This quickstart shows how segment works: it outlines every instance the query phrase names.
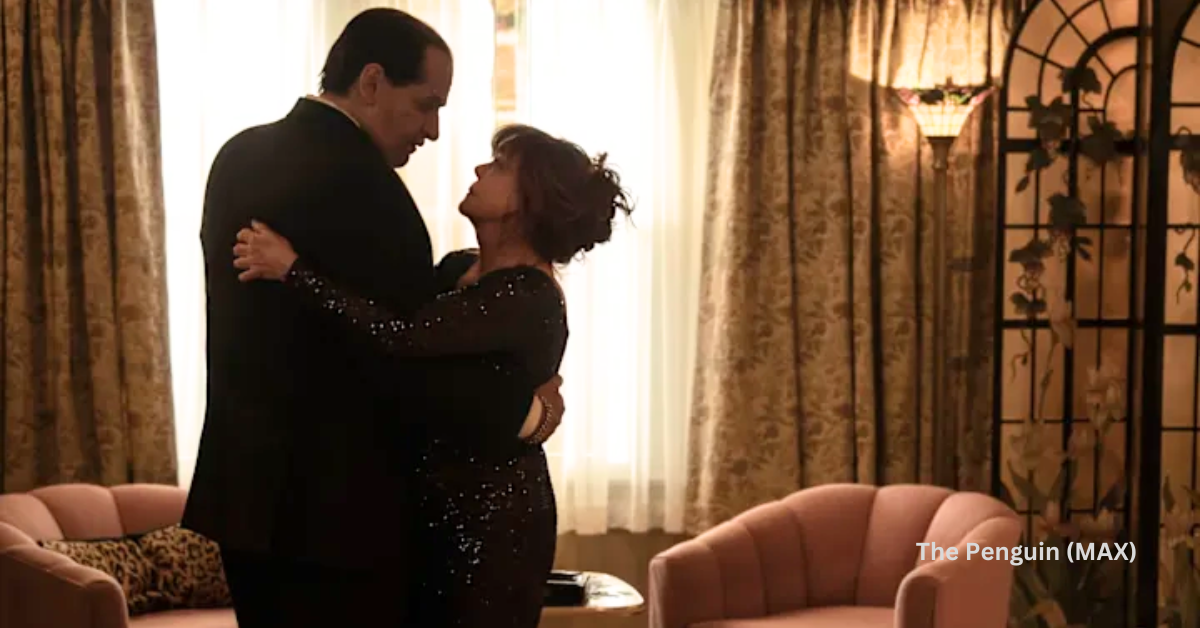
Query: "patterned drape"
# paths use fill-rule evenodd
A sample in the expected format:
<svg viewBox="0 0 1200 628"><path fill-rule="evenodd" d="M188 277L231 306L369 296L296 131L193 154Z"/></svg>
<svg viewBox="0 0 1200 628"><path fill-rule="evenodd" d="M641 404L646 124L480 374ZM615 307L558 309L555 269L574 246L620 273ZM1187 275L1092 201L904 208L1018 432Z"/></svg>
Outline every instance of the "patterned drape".
<svg viewBox="0 0 1200 628"><path fill-rule="evenodd" d="M950 78L957 84L979 84L1001 73L1007 26L1015 11L1000 0L817 0L805 1L722 0L715 50L708 196L699 344L691 435L688 532L699 532L755 505L808 486L832 482L894 483L931 481L932 262L931 152L913 119L889 87L930 86ZM947 337L951 359L949 403L958 426L960 487L987 490L990 437L994 227L995 113L990 104L971 117L951 152L947 217L951 276Z"/></svg>
<svg viewBox="0 0 1200 628"><path fill-rule="evenodd" d="M152 0L1 0L3 50L4 154L0 193L0 326L3 330L0 420L1 489L17 491L70 480L111 484L135 481L174 483L176 468L167 338L157 81Z"/></svg>

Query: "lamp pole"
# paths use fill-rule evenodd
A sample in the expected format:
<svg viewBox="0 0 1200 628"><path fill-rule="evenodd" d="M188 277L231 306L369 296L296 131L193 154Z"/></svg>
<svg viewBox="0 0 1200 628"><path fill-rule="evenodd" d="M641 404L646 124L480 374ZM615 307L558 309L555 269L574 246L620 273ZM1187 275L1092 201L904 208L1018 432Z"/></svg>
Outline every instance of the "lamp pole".
<svg viewBox="0 0 1200 628"><path fill-rule="evenodd" d="M931 431L933 483L957 489L959 464L958 441L961 418L958 411L951 412L947 399L950 361L948 342L949 329L947 312L949 296L947 207L949 152L970 112L989 95L992 89L985 86L956 86L948 79L946 84L929 88L901 88L896 91L913 114L931 147L933 156L932 167L934 179L933 199L933 255L934 259L932 341L933 346L932 409Z"/></svg>
<svg viewBox="0 0 1200 628"><path fill-rule="evenodd" d="M948 275L947 270L948 258L947 225L948 163L949 151L956 137L927 136L933 155L932 166L934 181L933 199L934 235L933 353L934 357L933 389L933 479L936 484L956 489L958 467L957 444L958 417L949 411L947 400L949 358L947 336Z"/></svg>

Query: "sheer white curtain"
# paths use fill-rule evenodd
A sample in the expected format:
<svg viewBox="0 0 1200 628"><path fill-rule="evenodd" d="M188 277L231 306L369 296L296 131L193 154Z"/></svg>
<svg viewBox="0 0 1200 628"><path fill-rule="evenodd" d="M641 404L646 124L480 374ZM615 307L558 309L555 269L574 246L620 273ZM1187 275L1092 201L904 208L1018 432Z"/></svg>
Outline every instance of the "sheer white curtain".
<svg viewBox="0 0 1200 628"><path fill-rule="evenodd" d="M177 440L181 485L190 486L204 414L205 393L203 264L198 236L205 183L211 162L224 142L243 129L283 118L299 97L316 92L321 68L330 46L352 16L371 6L389 6L413 13L438 29L455 51L456 75L451 102L444 112L441 141L422 148L402 174L427 217L436 246L447 248L472 244L473 233L464 220L448 220L471 181L473 166L487 157L494 118L491 102L491 79L493 52L491 4L488 0L390 0L164 0L156 4L165 196L170 330Z"/></svg>
<svg viewBox="0 0 1200 628"><path fill-rule="evenodd" d="M681 531L685 485L688 406L690 402L703 205L709 72L716 7L714 0L527 0L523 81L518 104L523 121L578 143L591 153L606 152L637 203L631 223L620 226L610 243L594 250L584 262L570 266L563 275L572 334L562 374L568 414L560 431L548 444L560 507L560 530L592 535L611 529Z"/></svg>

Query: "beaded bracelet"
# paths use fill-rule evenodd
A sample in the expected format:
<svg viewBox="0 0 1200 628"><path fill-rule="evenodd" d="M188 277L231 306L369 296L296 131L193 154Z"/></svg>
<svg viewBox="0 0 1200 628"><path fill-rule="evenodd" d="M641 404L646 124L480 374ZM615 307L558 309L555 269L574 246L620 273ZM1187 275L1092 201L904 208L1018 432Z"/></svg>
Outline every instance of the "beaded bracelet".
<svg viewBox="0 0 1200 628"><path fill-rule="evenodd" d="M551 419L553 409L552 405L539 395L538 398L542 402L543 408L542 416L534 432L525 440L532 444L540 444L549 438L553 430Z"/></svg>

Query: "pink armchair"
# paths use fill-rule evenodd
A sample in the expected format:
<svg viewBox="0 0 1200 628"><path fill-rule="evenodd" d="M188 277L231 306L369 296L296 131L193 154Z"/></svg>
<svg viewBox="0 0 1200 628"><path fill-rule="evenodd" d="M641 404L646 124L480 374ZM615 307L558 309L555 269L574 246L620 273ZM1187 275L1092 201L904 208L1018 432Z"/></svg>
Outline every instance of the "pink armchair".
<svg viewBox="0 0 1200 628"><path fill-rule="evenodd" d="M232 609L189 609L143 614L130 619L121 586L109 575L77 563L63 555L38 546L36 541L109 539L148 531L180 523L187 494L182 488L162 485L126 485L109 488L79 484L63 484L38 489L31 492L0 495L0 626L7 628L237 628Z"/></svg>
<svg viewBox="0 0 1200 628"><path fill-rule="evenodd" d="M864 485L832 484L801 491L779 501L761 505L656 556L650 564L649 607L651 628L1002 628L1007 624L1014 567L1006 560L984 560L985 552L967 554L985 547L1013 548L1020 541L1021 525L1017 515L1000 501L979 493L957 493L934 486L896 485L880 488ZM957 560L935 559L917 543L935 542L938 548L957 548Z"/></svg>

